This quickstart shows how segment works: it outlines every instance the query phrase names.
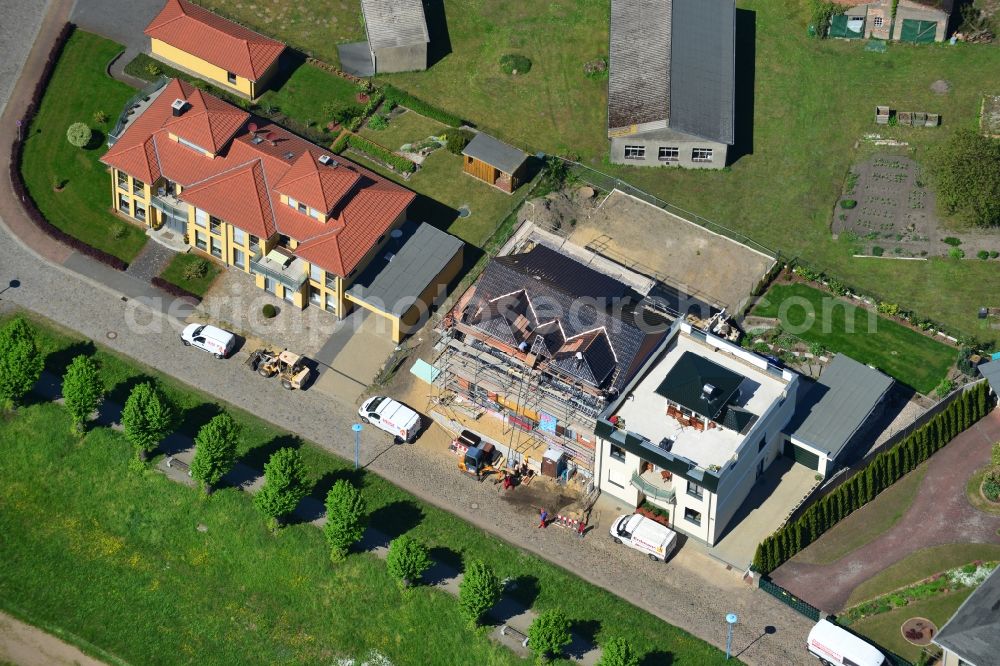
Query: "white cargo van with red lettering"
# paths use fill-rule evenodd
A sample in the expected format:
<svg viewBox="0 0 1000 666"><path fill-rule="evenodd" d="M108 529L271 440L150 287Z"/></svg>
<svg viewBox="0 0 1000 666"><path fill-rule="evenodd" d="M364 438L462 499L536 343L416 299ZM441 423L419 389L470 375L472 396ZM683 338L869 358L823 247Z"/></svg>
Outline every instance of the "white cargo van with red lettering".
<svg viewBox="0 0 1000 666"><path fill-rule="evenodd" d="M363 422L372 424L389 433L399 440L410 442L414 441L421 427L421 417L413 410L399 402L384 396L375 396L366 401L359 410L359 414Z"/></svg>
<svg viewBox="0 0 1000 666"><path fill-rule="evenodd" d="M807 646L809 653L818 658L826 666L884 666L886 662L885 656L877 649L858 637L833 623L826 620L820 620L809 633Z"/></svg>
<svg viewBox="0 0 1000 666"><path fill-rule="evenodd" d="M610 528L610 533L613 540L617 543L624 544L645 553L652 561L666 560L674 549L677 539L677 534L669 528L639 514L627 514L615 519Z"/></svg>

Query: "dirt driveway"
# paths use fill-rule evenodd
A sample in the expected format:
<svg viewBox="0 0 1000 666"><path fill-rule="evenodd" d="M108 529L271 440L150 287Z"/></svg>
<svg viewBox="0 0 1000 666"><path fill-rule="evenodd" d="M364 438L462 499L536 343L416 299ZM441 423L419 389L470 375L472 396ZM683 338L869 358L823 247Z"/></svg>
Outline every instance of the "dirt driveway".
<svg viewBox="0 0 1000 666"><path fill-rule="evenodd" d="M912 504L901 519L889 530L876 539L829 565L814 565L797 562L794 558L773 572L772 578L778 584L822 610L833 613L841 610L856 587L876 574L914 552L932 546L959 543L1000 543L1000 518L981 513L971 506L965 495L965 486L971 475L989 461L991 444L1000 440L1000 409L995 409L975 425L959 435L930 459L928 470Z"/></svg>
<svg viewBox="0 0 1000 666"><path fill-rule="evenodd" d="M26 624L4 613L0 613L0 660L21 666L103 666L103 663L86 655L79 649L35 627Z"/></svg>

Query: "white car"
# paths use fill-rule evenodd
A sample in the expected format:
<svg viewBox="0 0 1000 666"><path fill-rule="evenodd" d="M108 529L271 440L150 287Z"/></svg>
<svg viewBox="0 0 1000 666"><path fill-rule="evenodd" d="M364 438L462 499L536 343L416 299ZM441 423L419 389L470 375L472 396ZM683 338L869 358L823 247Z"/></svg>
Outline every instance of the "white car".
<svg viewBox="0 0 1000 666"><path fill-rule="evenodd" d="M358 412L361 419L364 423L369 423L391 434L399 440L409 442L414 441L421 427L421 417L413 410L399 402L384 396L374 396L363 403Z"/></svg>
<svg viewBox="0 0 1000 666"><path fill-rule="evenodd" d="M237 337L232 333L211 325L197 324L189 324L180 335L182 341L185 346L193 346L213 354L217 358L222 359L227 357L232 353Z"/></svg>
<svg viewBox="0 0 1000 666"><path fill-rule="evenodd" d="M676 532L644 516L637 514L626 514L619 517L611 524L610 531L611 537L616 543L623 544L647 554L650 559L654 561L666 560L676 546L677 538Z"/></svg>

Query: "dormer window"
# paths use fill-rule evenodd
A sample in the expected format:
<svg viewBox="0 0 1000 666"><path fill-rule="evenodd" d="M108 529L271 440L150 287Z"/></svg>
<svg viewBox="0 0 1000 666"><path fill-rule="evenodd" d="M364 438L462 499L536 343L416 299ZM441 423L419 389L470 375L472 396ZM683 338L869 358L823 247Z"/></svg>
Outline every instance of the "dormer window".
<svg viewBox="0 0 1000 666"><path fill-rule="evenodd" d="M178 141L179 143L199 152L204 153L209 152L195 144L181 137L178 137Z"/></svg>
<svg viewBox="0 0 1000 666"><path fill-rule="evenodd" d="M307 214L309 214L309 208L304 203L300 202L298 202L297 206L297 210L302 213Z"/></svg>

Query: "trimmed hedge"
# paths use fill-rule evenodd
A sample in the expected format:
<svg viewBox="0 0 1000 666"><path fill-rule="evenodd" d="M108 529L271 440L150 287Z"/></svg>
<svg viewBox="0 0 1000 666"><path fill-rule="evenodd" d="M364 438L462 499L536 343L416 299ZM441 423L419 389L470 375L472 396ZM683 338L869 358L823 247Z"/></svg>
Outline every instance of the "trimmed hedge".
<svg viewBox="0 0 1000 666"><path fill-rule="evenodd" d="M348 144L349 138L352 134L345 132L338 137L331 147L331 152L338 154L342 153L346 149Z"/></svg>
<svg viewBox="0 0 1000 666"><path fill-rule="evenodd" d="M462 118L431 105L391 85L387 84L382 87L385 101L405 107L419 114L438 121L450 126L459 127L463 125Z"/></svg>
<svg viewBox="0 0 1000 666"><path fill-rule="evenodd" d="M347 138L348 144L353 148L365 153L378 160L387 164L395 169L405 173L411 173L415 171L416 165L413 161L395 154L386 148L355 134L349 134Z"/></svg>
<svg viewBox="0 0 1000 666"><path fill-rule="evenodd" d="M171 295L191 302L196 305L201 302L202 298L195 294L158 276L154 276L150 281L153 286L166 292Z"/></svg>
<svg viewBox="0 0 1000 666"><path fill-rule="evenodd" d="M798 519L785 525L758 545L752 564L754 570L765 576L799 552L848 515L866 504L988 413L993 406L986 381L981 381L958 397L921 427L887 450L881 452L864 468L834 490L814 503Z"/></svg>
<svg viewBox="0 0 1000 666"><path fill-rule="evenodd" d="M29 193L21 172L24 141L15 141L12 146L9 168L11 182L15 197L19 199L25 213L34 224L51 237L75 250L115 269L123 271L127 268L128 264L117 257L91 246L59 229L44 217ZM30 101L21 120L22 130L26 135L30 130L32 121L51 78L52 74L67 41L75 29L75 24L66 23L56 38L40 77L37 82Z"/></svg>

